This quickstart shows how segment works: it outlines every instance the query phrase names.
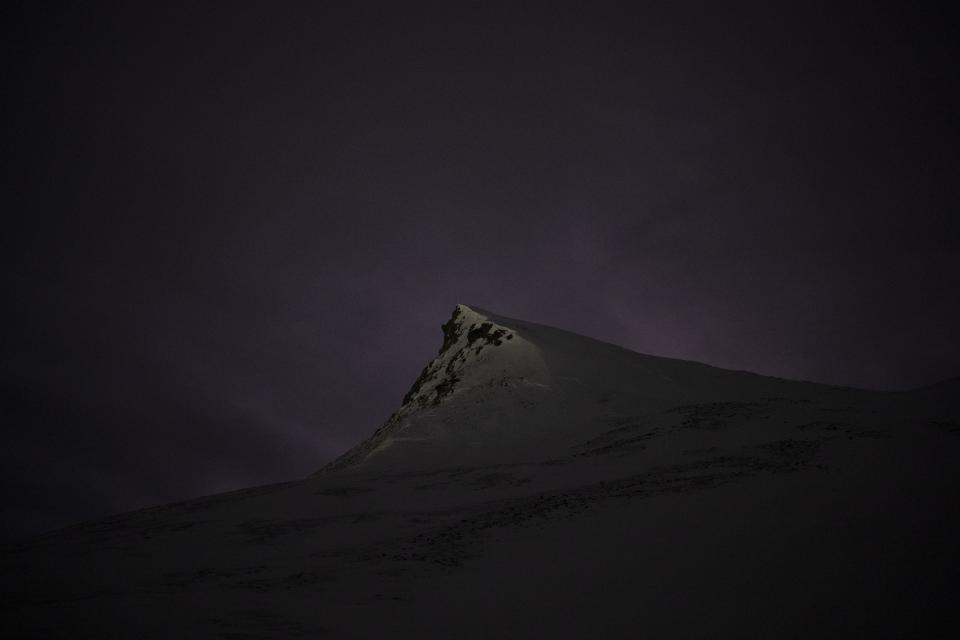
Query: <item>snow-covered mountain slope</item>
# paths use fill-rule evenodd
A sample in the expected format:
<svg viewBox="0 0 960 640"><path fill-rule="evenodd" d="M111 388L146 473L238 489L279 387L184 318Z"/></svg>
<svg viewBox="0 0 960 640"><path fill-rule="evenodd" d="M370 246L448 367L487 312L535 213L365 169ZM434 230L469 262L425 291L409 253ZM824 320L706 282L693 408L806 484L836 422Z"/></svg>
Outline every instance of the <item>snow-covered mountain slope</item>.
<svg viewBox="0 0 960 640"><path fill-rule="evenodd" d="M405 397L399 410L371 437L333 463L328 469L422 469L438 465L522 462L567 453L580 442L603 433L610 422L620 419L653 420L666 408L692 402L808 393L806 386L743 372L730 371L696 363L643 355L565 331L500 316L460 304L443 328L443 343L437 356L428 364Z"/></svg>
<svg viewBox="0 0 960 640"><path fill-rule="evenodd" d="M460 305L443 327L443 344L389 420L377 432L311 478L158 507L72 527L5 550L0 562L4 637L219 638L417 638L932 637L952 617L960 577L959 520L955 507L960 479L960 406L953 381L909 393L881 393L782 380L635 353L578 335Z"/></svg>

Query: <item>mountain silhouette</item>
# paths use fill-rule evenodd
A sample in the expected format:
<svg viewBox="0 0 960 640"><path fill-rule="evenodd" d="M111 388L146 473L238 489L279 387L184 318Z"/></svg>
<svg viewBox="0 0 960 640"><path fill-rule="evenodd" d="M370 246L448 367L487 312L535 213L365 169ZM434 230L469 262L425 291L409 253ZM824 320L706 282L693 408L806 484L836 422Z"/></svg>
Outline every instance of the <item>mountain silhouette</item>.
<svg viewBox="0 0 960 640"><path fill-rule="evenodd" d="M5 637L178 638L445 638L934 637L952 618L958 583L960 408L956 380L909 392L880 392L793 381L637 353L562 330L459 304L443 327L442 345L389 418L372 435L309 478L160 506L74 526L3 549L2 610Z"/></svg>

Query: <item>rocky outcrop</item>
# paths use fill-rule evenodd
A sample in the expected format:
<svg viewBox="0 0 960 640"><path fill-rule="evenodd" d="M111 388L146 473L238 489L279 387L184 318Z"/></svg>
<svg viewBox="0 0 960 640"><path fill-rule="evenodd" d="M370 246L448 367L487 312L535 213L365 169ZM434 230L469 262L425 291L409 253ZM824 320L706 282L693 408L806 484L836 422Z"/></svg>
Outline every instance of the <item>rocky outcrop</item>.
<svg viewBox="0 0 960 640"><path fill-rule="evenodd" d="M436 357L426 366L403 398L400 407L371 437L324 468L320 472L352 466L358 463L383 444L388 435L397 430L414 414L425 409L438 406L460 389L465 379L472 371L474 377L483 377L476 370L480 361L488 359L485 351L499 348L509 343L519 344L524 341L512 329L498 324L486 316L463 304L458 304L449 320L441 326L443 333L443 342Z"/></svg>

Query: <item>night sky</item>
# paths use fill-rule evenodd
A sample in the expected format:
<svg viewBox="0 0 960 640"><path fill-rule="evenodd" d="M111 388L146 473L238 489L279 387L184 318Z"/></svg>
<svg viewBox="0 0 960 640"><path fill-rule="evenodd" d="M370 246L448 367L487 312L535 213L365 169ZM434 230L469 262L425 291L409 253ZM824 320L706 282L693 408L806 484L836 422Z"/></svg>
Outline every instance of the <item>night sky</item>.
<svg viewBox="0 0 960 640"><path fill-rule="evenodd" d="M274 3L169 8L80 3L45 10L27 4L4 15L4 170L2 419L4 431L0 459L4 540L123 510L261 483L304 477L373 431L391 412L441 342L439 326L460 302L582 333L639 351L785 377L881 389L905 389L960 375L958 229L957 31L937 9L877 8L857 13L813 5L708 3L647 10L591 7L565 13L546 3L535 11L487 3L287 10Z"/></svg>

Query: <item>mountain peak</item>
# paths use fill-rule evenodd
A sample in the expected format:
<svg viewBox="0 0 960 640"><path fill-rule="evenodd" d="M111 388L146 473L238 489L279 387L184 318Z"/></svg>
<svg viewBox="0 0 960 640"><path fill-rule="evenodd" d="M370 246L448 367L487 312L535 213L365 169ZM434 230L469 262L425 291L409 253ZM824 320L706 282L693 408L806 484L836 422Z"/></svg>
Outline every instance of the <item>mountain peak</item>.
<svg viewBox="0 0 960 640"><path fill-rule="evenodd" d="M458 304L453 310L451 318L442 325L444 340L439 353L440 355L462 342L461 339L466 333L468 346L479 340L481 344L476 346L481 350L484 345L494 343L497 347L501 344L503 339L512 339L513 335L511 330L492 321L489 316L463 304Z"/></svg>
<svg viewBox="0 0 960 640"><path fill-rule="evenodd" d="M498 347L515 338L513 331L494 322L486 316L465 305L458 304L447 322L442 325L443 341L437 355L424 369L402 401L400 413L408 413L427 406L440 404L443 399L452 394L467 368L479 361L484 348Z"/></svg>
<svg viewBox="0 0 960 640"><path fill-rule="evenodd" d="M442 325L443 339L438 353L425 367L403 398L400 407L374 435L331 464L328 468L351 466L375 457L397 441L434 441L445 439L436 424L440 415L448 422L467 405L480 404L482 398L489 400L491 395L499 395L495 390L523 386L549 389L549 372L538 347L500 319L476 307L458 304L447 321ZM420 433L424 424L432 425L429 434ZM445 406L456 399L458 407Z"/></svg>

